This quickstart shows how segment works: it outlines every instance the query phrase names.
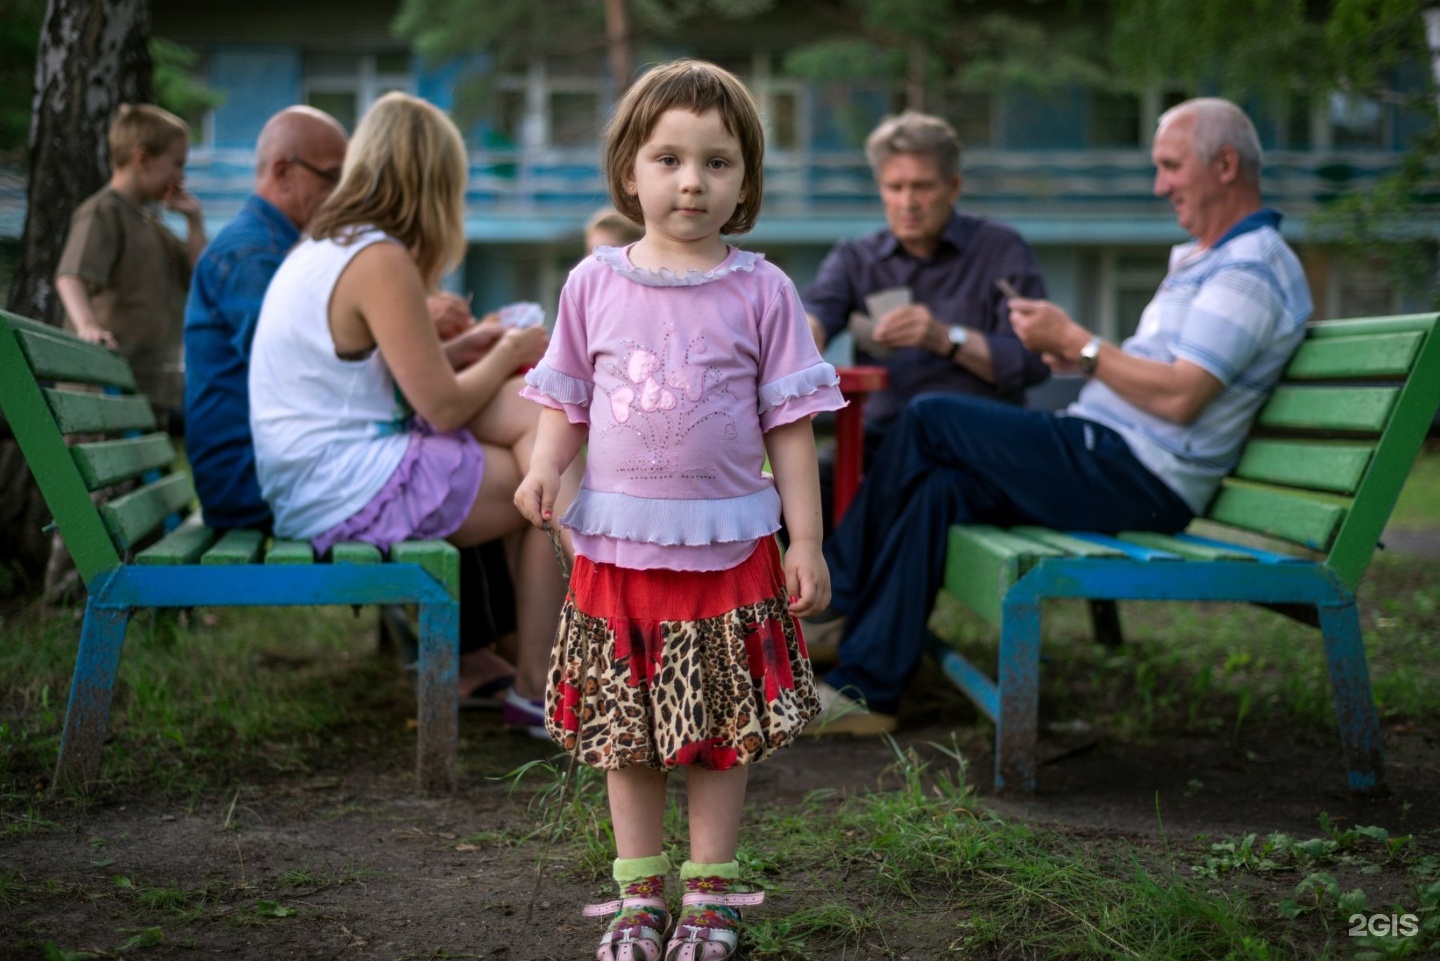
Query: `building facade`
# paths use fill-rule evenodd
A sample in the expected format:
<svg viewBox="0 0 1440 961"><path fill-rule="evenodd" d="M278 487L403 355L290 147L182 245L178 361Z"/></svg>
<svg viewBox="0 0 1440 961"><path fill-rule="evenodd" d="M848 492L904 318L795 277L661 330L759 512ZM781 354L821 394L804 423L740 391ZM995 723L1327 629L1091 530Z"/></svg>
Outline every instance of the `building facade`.
<svg viewBox="0 0 1440 961"><path fill-rule="evenodd" d="M607 198L597 165L598 141L615 94L601 50L560 63L532 63L522 72L485 75L485 61L431 66L391 32L398 0L297 4L260 0L220 8L169 0L154 0L153 31L198 53L197 77L226 98L221 105L196 118L188 181L204 205L211 234L233 215L253 183L254 141L265 119L285 105L307 102L330 112L350 129L376 97L397 88L426 98L462 119L472 157L465 219L470 252L453 282L482 308L516 300L537 300L551 310L568 269L580 255L580 227ZM1157 90L1138 96L1073 87L1047 91L933 91L925 107L952 119L964 140L962 209L1016 226L1036 250L1053 298L1098 332L1115 339L1129 333L1163 273L1169 246L1184 239L1166 203L1153 197L1148 137L1159 114L1183 94ZM866 131L899 106L898 92L880 85L809 83L783 75L784 54L814 30L790 4L757 21L716 24L691 42L636 50L636 64L688 54L714 60L742 75L758 98L768 126L766 204L757 228L736 242L764 252L804 287L833 242L883 227L883 215L860 146ZM1267 153L1266 199L1287 214L1284 230L1306 261L1320 317L1410 309L1382 268L1335 258L1310 224L1323 201L1345 191L1364 190L1397 164L1409 137L1432 120L1373 100L1294 98L1284 108L1254 111ZM24 191L0 181L0 235L19 235ZM487 114L461 118L474 67L488 85Z"/></svg>

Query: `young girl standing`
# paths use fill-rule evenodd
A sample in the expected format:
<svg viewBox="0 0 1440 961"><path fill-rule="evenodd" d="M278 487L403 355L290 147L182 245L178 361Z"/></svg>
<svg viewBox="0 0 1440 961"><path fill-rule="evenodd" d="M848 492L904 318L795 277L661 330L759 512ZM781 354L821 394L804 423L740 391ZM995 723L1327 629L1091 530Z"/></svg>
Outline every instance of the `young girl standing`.
<svg viewBox="0 0 1440 961"><path fill-rule="evenodd" d="M754 102L737 77L704 62L678 61L653 69L626 93L607 132L604 159L614 206L646 229L643 238L627 248L601 247L573 270L562 293L556 329L544 359L528 376L524 395L545 405L529 472L516 492L516 505L536 525L550 524L563 472L588 441L587 466L580 493L559 522L570 530L577 557L551 663L546 710L551 735L586 764L605 770L618 857L613 868L621 899L585 911L613 917L596 955L604 961L695 961L732 958L738 940L739 906L760 903L764 895L741 887L735 853L748 767L791 741L820 709L796 618L824 608L831 588L821 549L821 515L811 414L843 406L836 373L817 353L794 285L759 255L729 247L721 236L750 230L762 203L763 132ZM685 895L669 941L662 828L667 772L686 766L691 857L680 868ZM775 540L782 509L791 542L782 566ZM761 469L768 453L773 479Z"/></svg>

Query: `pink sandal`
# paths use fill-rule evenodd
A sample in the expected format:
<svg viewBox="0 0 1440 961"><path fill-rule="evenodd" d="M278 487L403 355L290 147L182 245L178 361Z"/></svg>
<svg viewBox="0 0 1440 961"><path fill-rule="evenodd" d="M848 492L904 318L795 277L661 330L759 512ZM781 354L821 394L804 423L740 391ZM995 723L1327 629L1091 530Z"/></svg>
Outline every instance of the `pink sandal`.
<svg viewBox="0 0 1440 961"><path fill-rule="evenodd" d="M598 916L613 915L609 929L603 935L596 953L597 961L660 961L670 922L668 907L663 899L648 897L627 897L604 903L589 905L584 908L584 916Z"/></svg>
<svg viewBox="0 0 1440 961"><path fill-rule="evenodd" d="M732 892L712 890L697 890L684 894L682 908L675 930L666 947L665 961L727 961L733 957L737 951L740 914L735 908L762 904L765 896L763 892Z"/></svg>

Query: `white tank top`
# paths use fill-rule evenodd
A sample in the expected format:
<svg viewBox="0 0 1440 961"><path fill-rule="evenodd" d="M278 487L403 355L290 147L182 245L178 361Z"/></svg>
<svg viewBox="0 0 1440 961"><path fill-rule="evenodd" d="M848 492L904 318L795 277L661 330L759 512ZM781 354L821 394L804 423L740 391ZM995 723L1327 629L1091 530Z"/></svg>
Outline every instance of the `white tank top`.
<svg viewBox="0 0 1440 961"><path fill-rule="evenodd" d="M377 350L361 361L337 358L328 320L328 307L339 276L357 253L374 242L398 242L377 230L358 231L349 243L303 239L286 258L267 289L255 332L249 371L250 415L261 492L273 511L277 536L309 540L349 518L372 500L392 475L406 452L412 411Z"/></svg>

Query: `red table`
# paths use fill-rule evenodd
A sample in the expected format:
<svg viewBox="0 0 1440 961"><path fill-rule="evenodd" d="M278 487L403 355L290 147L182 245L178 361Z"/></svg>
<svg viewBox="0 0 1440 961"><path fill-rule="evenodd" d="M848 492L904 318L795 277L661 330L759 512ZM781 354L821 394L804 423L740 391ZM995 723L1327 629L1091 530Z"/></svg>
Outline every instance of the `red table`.
<svg viewBox="0 0 1440 961"><path fill-rule="evenodd" d="M865 401L869 393L883 389L889 384L887 368L876 366L837 367L840 389L849 404L836 413L836 451L833 483L834 487L833 519L837 525L857 493L863 470L863 413Z"/></svg>

